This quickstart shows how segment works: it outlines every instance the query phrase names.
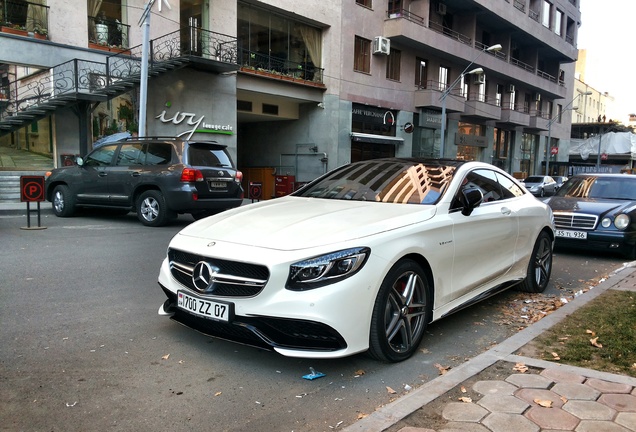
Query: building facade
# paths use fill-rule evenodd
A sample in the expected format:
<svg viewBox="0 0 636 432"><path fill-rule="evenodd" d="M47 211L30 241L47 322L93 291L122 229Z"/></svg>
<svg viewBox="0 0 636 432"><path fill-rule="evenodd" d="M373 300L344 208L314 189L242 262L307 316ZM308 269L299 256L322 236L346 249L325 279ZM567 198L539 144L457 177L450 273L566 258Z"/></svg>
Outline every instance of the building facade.
<svg viewBox="0 0 636 432"><path fill-rule="evenodd" d="M357 0L310 2L283 0L180 0L156 1L148 15L144 15L144 0L0 0L3 26L0 36L1 95L0 144L51 155L53 164L60 165L72 155L84 154L104 135L129 130L151 136L183 136L214 140L228 145L247 181L273 181L272 175L288 176L294 184L304 183L333 168L352 161L388 156L443 157L487 161L519 176L541 172L547 154L555 163L568 154L557 150L569 141L571 117L561 115L575 97L574 77L577 33L580 22L579 0ZM149 53L148 79L144 81L143 50ZM8 23L25 31L20 36L9 33ZM144 44L144 28L148 28L148 43Z"/></svg>

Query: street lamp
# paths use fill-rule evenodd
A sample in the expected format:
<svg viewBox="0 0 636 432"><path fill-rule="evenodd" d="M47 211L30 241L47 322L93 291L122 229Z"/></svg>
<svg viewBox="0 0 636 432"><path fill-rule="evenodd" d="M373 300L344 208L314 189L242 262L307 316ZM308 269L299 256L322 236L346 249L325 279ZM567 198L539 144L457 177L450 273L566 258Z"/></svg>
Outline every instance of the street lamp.
<svg viewBox="0 0 636 432"><path fill-rule="evenodd" d="M546 168L545 175L549 175L549 163L551 152L551 128L553 123L562 116L564 112L570 109L577 109L574 107L570 108L570 104L571 106L581 95L587 96L593 93L590 91L580 93L576 96L567 104L563 110L548 122L548 134L546 148Z"/></svg>
<svg viewBox="0 0 636 432"><path fill-rule="evenodd" d="M477 68L467 71L484 52L493 52L501 50L503 48L499 43L486 48L482 49L480 53L473 59L459 76L455 80L454 82L443 91L440 97L442 104L441 131L440 158L444 157L445 134L446 122L446 99L450 93L462 79L466 75L483 73L483 68Z"/></svg>

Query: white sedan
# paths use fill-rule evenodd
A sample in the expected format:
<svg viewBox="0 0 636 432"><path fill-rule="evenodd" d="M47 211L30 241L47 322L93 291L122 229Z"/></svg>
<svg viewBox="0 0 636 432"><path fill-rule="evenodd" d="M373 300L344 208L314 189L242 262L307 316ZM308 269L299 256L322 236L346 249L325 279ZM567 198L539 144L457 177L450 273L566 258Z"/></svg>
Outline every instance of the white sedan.
<svg viewBox="0 0 636 432"><path fill-rule="evenodd" d="M311 358L336 358L366 351L377 360L395 362L409 358L418 348L428 324L512 286L528 292L542 292L547 286L551 272L554 229L551 210L525 190L513 177L493 166L478 162L391 158L356 162L333 170L290 195L222 212L187 226L172 239L157 280L168 298L158 312L208 335L270 349L288 356Z"/></svg>

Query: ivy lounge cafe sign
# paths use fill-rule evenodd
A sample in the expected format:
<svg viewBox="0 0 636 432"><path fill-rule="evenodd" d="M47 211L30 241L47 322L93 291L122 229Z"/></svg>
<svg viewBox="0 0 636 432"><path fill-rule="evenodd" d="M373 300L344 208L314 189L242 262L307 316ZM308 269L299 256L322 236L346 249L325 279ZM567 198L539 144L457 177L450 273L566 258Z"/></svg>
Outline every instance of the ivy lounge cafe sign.
<svg viewBox="0 0 636 432"><path fill-rule="evenodd" d="M195 113L179 112L178 111L170 117L164 109L160 114L155 117L165 124L170 123L177 125L189 127L189 129L174 135L178 137L183 137L187 140L191 139L192 135L196 132L197 133L216 134L233 135L233 126L227 125L208 123L204 121L205 117L203 115L199 116Z"/></svg>

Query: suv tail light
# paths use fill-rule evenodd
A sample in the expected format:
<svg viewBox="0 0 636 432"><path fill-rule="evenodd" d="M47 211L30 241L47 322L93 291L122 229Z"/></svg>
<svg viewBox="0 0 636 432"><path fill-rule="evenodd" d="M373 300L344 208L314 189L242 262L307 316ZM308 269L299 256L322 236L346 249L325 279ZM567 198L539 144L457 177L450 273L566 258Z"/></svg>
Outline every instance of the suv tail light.
<svg viewBox="0 0 636 432"><path fill-rule="evenodd" d="M238 183L242 182L243 177L243 173L242 172L237 170L236 173L236 177L235 175L236 180Z"/></svg>
<svg viewBox="0 0 636 432"><path fill-rule="evenodd" d="M181 175L181 181L184 182L190 182L203 181L204 179L201 171L197 169L189 168L184 168Z"/></svg>

